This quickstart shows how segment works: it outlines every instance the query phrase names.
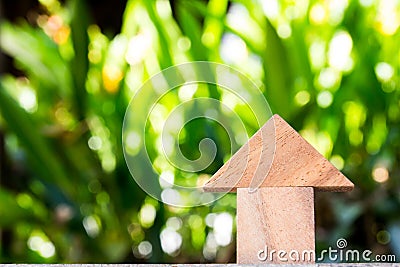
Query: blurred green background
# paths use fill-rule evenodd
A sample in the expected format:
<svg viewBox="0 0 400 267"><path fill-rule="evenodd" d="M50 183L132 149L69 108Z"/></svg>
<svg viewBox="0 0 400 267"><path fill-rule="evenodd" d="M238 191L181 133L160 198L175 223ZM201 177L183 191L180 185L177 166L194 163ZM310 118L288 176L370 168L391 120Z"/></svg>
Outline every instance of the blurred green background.
<svg viewBox="0 0 400 267"><path fill-rule="evenodd" d="M352 193L316 193L317 251L335 246L337 238L346 238L351 249L371 249L374 254L394 254L400 259L400 0L323 1L227 0L139 0L135 1L53 0L3 0L1 11L0 143L0 262L104 262L177 262L235 262L235 195L230 194L210 205L192 208L178 208L165 205L147 196L131 178L123 157L121 135L124 113L130 99L145 80L171 65L194 60L206 60L225 63L247 74L260 87L274 112L282 116L357 186ZM186 135L179 141L183 151L190 159L198 156L198 140L211 134L219 145L224 142L216 126L205 121L185 127ZM194 174L199 181L207 180L231 155L222 154L207 171ZM237 104L235 110L245 118L248 110ZM156 142L156 132L148 132L149 140ZM204 95L208 92L188 92L189 96ZM216 98L221 96L210 91L208 96ZM248 125L249 135L257 130ZM172 178L180 172L170 172Z"/></svg>

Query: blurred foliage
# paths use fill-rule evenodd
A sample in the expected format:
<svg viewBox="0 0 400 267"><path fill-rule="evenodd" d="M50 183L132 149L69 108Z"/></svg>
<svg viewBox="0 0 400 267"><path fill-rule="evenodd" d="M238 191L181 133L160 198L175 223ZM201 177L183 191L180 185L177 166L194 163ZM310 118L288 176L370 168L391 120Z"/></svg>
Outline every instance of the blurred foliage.
<svg viewBox="0 0 400 267"><path fill-rule="evenodd" d="M400 259L400 3L396 0L322 1L233 0L185 1L128 0L122 19L122 27L117 35L109 34L93 22L92 12L96 3L76 0L61 2L54 0L40 0L40 8L29 12L29 20L21 18L17 22L1 21L1 51L12 58L18 74L2 73L0 81L0 150L1 154L0 221L0 262L231 262L235 260L235 195L228 195L211 205L188 209L166 206L145 195L130 176L123 157L121 139L122 122L129 100L144 81L161 70L175 64L195 60L206 60L224 63L234 67L246 74L260 86L274 113L279 113L326 157L355 183L357 189L347 194L325 193L316 195L317 250L333 246L338 238L345 237L352 248L369 249L375 253L394 254ZM217 133L214 125L205 123L186 128L187 134L181 141L184 154L193 159L198 151L192 151L205 132L198 132L206 124ZM199 180L206 180L230 155L223 155L209 172L196 174ZM247 110L237 105L236 110L245 117ZM211 90L211 97L222 97Z"/></svg>

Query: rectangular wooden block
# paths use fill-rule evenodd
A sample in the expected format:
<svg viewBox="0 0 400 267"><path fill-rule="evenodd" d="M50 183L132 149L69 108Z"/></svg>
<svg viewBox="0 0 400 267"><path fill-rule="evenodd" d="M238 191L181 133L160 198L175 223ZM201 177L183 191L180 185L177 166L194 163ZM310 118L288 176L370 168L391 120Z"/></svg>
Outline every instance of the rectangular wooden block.
<svg viewBox="0 0 400 267"><path fill-rule="evenodd" d="M248 188L237 188L237 263L242 264L279 263L285 264L292 263L311 263L315 262L315 236L314 213L314 189L311 187L260 187L254 193L249 193Z"/></svg>

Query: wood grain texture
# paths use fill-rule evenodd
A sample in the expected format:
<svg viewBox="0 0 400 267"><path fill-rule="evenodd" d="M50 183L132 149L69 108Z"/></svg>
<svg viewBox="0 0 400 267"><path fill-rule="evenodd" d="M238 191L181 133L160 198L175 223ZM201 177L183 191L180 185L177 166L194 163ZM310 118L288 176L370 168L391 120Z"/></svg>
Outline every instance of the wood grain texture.
<svg viewBox="0 0 400 267"><path fill-rule="evenodd" d="M208 182L204 186L202 190L212 192L235 192L237 188L276 187L313 187L318 190L327 191L349 191L353 189L354 185L337 169L303 138L286 122L279 115L274 115L246 144L239 149L225 165L220 168Z"/></svg>
<svg viewBox="0 0 400 267"><path fill-rule="evenodd" d="M245 188L237 188L237 264L275 263L301 263L306 262L311 263L315 261L309 261L307 252L305 258L301 257L303 252L315 251L314 208L314 189L311 187L263 187L251 193ZM289 254L293 249L299 253L299 261L295 260L291 260ZM286 255L280 258L288 261L278 259L278 250L286 251ZM259 255L262 259L267 255L265 261L259 260ZM277 251L271 256L270 254L272 250ZM296 258L296 254L292 254L292 259ZM264 253L259 252L264 249Z"/></svg>

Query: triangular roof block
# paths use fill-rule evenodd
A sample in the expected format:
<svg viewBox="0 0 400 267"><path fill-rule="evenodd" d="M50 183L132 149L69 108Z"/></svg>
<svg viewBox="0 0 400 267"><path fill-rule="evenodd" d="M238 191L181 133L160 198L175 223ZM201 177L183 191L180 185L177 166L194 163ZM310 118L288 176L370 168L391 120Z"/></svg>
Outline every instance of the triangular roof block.
<svg viewBox="0 0 400 267"><path fill-rule="evenodd" d="M279 115L274 115L250 140L235 153L230 160L219 169L203 187L203 190L209 192L236 192L236 188L246 188L255 189L259 187L313 187L318 190L325 191L349 191L354 188L354 184L350 181L301 136L285 121Z"/></svg>

